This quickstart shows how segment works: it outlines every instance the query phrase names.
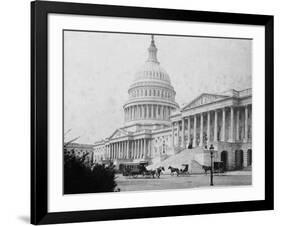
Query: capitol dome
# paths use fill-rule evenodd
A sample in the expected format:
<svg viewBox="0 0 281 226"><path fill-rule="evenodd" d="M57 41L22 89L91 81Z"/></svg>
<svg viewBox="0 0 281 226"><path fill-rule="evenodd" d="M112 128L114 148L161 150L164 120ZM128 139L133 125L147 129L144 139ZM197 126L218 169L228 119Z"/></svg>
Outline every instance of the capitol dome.
<svg viewBox="0 0 281 226"><path fill-rule="evenodd" d="M170 84L170 79L168 73L161 67L159 63L157 63L148 61L136 72L134 82L137 82L141 80L159 80L167 83Z"/></svg>
<svg viewBox="0 0 281 226"><path fill-rule="evenodd" d="M157 59L157 52L158 50L155 44L154 37L152 34L151 42L148 51L148 58L141 68L139 68L135 74L133 82L129 88L128 92L129 96L129 100L125 103L124 107L125 117L125 124L127 125L136 124L134 123L166 124L170 122L169 119L171 112L179 107L175 100L175 92L168 74L163 67L161 67L159 62Z"/></svg>

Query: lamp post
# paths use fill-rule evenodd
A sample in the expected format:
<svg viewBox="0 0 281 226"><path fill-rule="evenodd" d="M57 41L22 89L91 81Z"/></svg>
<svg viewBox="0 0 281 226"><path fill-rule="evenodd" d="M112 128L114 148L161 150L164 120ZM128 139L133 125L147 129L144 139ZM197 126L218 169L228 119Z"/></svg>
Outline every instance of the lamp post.
<svg viewBox="0 0 281 226"><path fill-rule="evenodd" d="M211 144L209 148L211 161L210 177L210 186L213 186L213 164L214 150L214 146Z"/></svg>

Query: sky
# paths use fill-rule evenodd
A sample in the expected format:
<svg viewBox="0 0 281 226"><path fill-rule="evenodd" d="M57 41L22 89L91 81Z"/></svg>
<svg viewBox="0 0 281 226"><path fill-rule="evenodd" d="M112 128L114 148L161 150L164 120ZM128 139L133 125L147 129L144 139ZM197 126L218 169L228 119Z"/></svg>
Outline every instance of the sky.
<svg viewBox="0 0 281 226"><path fill-rule="evenodd" d="M147 49L150 45L151 35L95 32L64 31L64 126L65 132L71 129L65 137L66 141L79 136L81 137L75 142L90 144L109 136L118 128L124 125L123 105L128 98L128 89L134 78L136 72L145 62L148 56ZM176 93L176 101L181 106L191 101L202 93L219 93L229 89L241 90L252 87L252 41L243 39L228 39L218 38L154 35L155 43L158 50L157 58L161 65L168 73Z"/></svg>

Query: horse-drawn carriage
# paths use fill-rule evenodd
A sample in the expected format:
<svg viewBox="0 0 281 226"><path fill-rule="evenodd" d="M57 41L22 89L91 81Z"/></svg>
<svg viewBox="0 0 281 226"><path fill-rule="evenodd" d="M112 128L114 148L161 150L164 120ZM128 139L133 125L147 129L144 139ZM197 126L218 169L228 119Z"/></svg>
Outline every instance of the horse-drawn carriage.
<svg viewBox="0 0 281 226"><path fill-rule="evenodd" d="M216 173L224 173L224 162L220 161L215 161L213 164L213 172ZM206 175L208 171L211 171L211 166L207 166L203 165L202 168L205 172Z"/></svg>
<svg viewBox="0 0 281 226"><path fill-rule="evenodd" d="M188 164L182 164L183 167L185 167L181 169L170 166L168 168L171 172L172 177L174 175L180 176L181 175L189 175L189 170L188 172L189 166Z"/></svg>
<svg viewBox="0 0 281 226"><path fill-rule="evenodd" d="M137 163L133 162L134 163L124 163L120 164L119 169L122 172L123 176L131 177L133 178L137 178L138 176L149 177L156 178L154 177L160 178L160 175L161 173L164 169L164 167L158 167L157 169L153 170L149 170L146 168L148 164L147 162L141 162Z"/></svg>

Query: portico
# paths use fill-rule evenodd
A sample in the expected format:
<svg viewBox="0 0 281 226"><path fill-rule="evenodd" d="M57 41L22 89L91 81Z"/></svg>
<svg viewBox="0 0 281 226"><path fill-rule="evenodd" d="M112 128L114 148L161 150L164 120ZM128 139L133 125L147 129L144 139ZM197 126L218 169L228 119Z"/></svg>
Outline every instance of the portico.
<svg viewBox="0 0 281 226"><path fill-rule="evenodd" d="M251 138L251 123L249 123L251 120L252 105L251 104L251 89L240 91L240 92L233 90L230 96L224 95L219 95L203 94L186 106L180 111L175 113L171 116L172 126L172 131L176 130L178 133L172 133L173 147L192 148L199 146L204 146L211 143L222 142L227 142L231 143L238 142L249 142Z"/></svg>

